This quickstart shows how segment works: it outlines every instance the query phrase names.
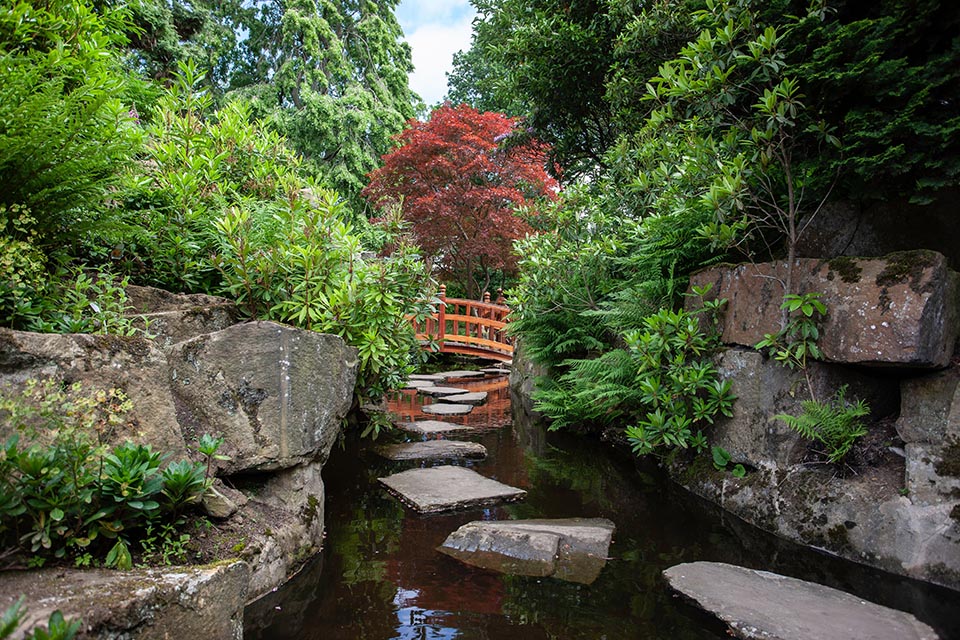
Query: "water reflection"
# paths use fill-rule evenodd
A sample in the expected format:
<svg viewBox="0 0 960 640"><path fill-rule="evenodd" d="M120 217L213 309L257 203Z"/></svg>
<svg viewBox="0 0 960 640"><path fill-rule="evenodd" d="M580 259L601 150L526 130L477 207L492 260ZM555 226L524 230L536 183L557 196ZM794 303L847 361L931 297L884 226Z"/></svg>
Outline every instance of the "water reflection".
<svg viewBox="0 0 960 640"><path fill-rule="evenodd" d="M512 421L506 378L476 382L457 381L456 386L489 391L489 404L449 421L485 427L473 435L456 436L482 443L489 452L486 460L459 462L487 476L529 491L525 502L464 512L423 516L406 509L377 485L376 478L409 468L415 463L386 461L375 455L369 443L350 440L333 454L324 472L327 489L327 542L322 561L316 561L288 585L248 608L246 637L319 639L446 638L489 639L664 638L686 640L727 638L722 625L682 603L665 589L660 572L673 564L697 560L716 560L771 570L847 590L880 603L908 610L949 636L960 601L957 594L866 569L784 543L722 513L668 482L656 469L616 455L602 445L580 437L546 432L518 410ZM502 575L467 566L434 550L451 531L474 519L605 517L617 523L610 559L597 581L588 586L556 580ZM392 407L405 421L428 418L418 410L423 401L410 391L393 397ZM414 437L398 431L389 435L398 441Z"/></svg>

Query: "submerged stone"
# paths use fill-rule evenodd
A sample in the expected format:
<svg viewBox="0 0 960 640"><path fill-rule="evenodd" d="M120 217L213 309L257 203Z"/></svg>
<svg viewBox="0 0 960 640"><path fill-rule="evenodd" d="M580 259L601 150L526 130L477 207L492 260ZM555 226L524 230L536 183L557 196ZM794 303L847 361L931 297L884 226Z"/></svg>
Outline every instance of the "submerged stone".
<svg viewBox="0 0 960 640"><path fill-rule="evenodd" d="M438 402L457 404L467 404L477 406L484 404L487 400L488 396L488 392L480 391L448 396L442 396L437 399Z"/></svg>
<svg viewBox="0 0 960 640"><path fill-rule="evenodd" d="M456 416L469 414L475 406L467 404L459 404L439 403L421 407L421 412L428 414L447 416Z"/></svg>
<svg viewBox="0 0 960 640"><path fill-rule="evenodd" d="M696 562L673 566L663 573L671 586L693 600L701 608L715 615L726 623L735 637L750 640L757 639L772 640L934 640L939 637L932 629L909 614L872 603L851 594L821 585L771 573L722 563Z"/></svg>
<svg viewBox="0 0 960 640"><path fill-rule="evenodd" d="M500 483L463 467L444 465L430 468L413 469L378 479L390 492L398 496L402 501L421 513L433 513L515 501L525 498L526 491Z"/></svg>
<svg viewBox="0 0 960 640"><path fill-rule="evenodd" d="M486 457L487 452L485 447L479 443L447 440L432 440L420 442L403 443L378 447L376 450L379 455L390 460L430 460L453 459L481 459Z"/></svg>
<svg viewBox="0 0 960 640"><path fill-rule="evenodd" d="M596 580L605 564L612 535L615 529L614 523L604 518L583 519L582 518L506 521L475 521L462 526L448 537L438 550L465 563L503 573L542 577L552 577L567 581L590 584Z"/></svg>

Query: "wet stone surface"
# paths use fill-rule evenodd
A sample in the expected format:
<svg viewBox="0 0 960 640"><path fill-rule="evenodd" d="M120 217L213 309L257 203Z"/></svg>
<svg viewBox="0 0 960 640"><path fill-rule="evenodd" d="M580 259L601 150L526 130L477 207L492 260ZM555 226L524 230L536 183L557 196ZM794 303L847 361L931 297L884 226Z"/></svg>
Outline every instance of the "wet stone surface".
<svg viewBox="0 0 960 640"><path fill-rule="evenodd" d="M409 376L409 380L417 380L435 382L444 382L446 379L444 375L436 374L412 374Z"/></svg>
<svg viewBox="0 0 960 640"><path fill-rule="evenodd" d="M851 594L818 584L767 572L717 562L694 562L674 566L662 572L671 586L692 600L701 608L717 616L729 626L733 636L741 639L817 640L934 640L939 637L932 629L909 614L872 603Z"/></svg>
<svg viewBox="0 0 960 640"><path fill-rule="evenodd" d="M610 543L615 527L613 522L604 518L569 518L508 521L475 521L464 525L448 536L438 550L465 563L503 573L553 578L590 585L596 580L606 563Z"/></svg>
<svg viewBox="0 0 960 640"><path fill-rule="evenodd" d="M487 392L481 391L479 392L473 392L448 396L443 396L438 398L438 402L457 404L467 404L477 406L484 404L487 400L488 396Z"/></svg>
<svg viewBox="0 0 960 640"><path fill-rule="evenodd" d="M427 405L422 407L421 411L426 414L446 416L456 416L469 414L474 409L474 405L465 404L437 403L439 404Z"/></svg>
<svg viewBox="0 0 960 640"><path fill-rule="evenodd" d="M442 373L446 380L477 378L481 378L485 376L484 371L460 370L456 370Z"/></svg>
<svg viewBox="0 0 960 640"><path fill-rule="evenodd" d="M422 435L434 435L469 432L476 430L475 426L456 424L438 420L419 420L414 422L406 422L396 423L397 428L412 433Z"/></svg>
<svg viewBox="0 0 960 640"><path fill-rule="evenodd" d="M403 443L378 447L376 450L379 455L390 460L432 460L455 459L481 459L487 456L486 448L478 443L447 440L431 440L422 442Z"/></svg>
<svg viewBox="0 0 960 640"><path fill-rule="evenodd" d="M378 479L390 492L398 496L402 501L421 513L434 513L521 500L526 496L526 491L493 480L463 467L445 465L431 468L413 469Z"/></svg>
<svg viewBox="0 0 960 640"><path fill-rule="evenodd" d="M418 389L418 394L429 396L438 396L459 395L469 393L468 389L460 387L432 386L428 387L423 387Z"/></svg>

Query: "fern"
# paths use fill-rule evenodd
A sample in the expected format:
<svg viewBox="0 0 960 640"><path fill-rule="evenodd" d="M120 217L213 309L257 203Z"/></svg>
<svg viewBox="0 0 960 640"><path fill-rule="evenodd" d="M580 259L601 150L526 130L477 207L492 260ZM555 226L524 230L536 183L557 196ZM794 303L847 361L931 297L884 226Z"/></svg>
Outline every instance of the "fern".
<svg viewBox="0 0 960 640"><path fill-rule="evenodd" d="M838 463L847 455L857 439L868 432L860 419L870 414L870 408L863 399L852 403L846 400L847 385L843 385L837 392L834 398L825 403L812 400L801 401L802 412L798 415L780 414L774 416L805 438L823 444L827 449L825 453L831 463Z"/></svg>

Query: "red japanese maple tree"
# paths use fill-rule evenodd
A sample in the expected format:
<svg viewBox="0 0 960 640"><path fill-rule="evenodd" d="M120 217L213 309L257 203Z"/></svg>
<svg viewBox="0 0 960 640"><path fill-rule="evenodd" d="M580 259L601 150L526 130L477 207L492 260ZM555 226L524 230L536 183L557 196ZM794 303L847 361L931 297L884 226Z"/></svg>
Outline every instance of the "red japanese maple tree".
<svg viewBox="0 0 960 640"><path fill-rule="evenodd" d="M446 104L434 111L427 122L411 120L407 129L396 137L399 147L382 157L385 165L369 174L370 184L361 192L376 208L382 208L402 199L404 214L419 245L441 270L442 279L462 283L469 297L475 297L488 288L492 274L499 270L509 273L516 269L516 258L512 252L512 242L531 230L515 212L519 207L535 210L539 201L556 198L558 184L546 171L547 147L519 130L517 121L500 113L480 112L466 105L454 106Z"/></svg>

